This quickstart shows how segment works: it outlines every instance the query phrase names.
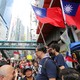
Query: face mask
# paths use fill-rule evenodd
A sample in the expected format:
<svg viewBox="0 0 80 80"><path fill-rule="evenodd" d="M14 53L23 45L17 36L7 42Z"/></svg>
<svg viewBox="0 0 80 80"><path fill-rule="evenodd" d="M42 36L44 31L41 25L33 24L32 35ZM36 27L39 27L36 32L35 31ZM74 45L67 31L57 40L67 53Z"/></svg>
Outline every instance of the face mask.
<svg viewBox="0 0 80 80"><path fill-rule="evenodd" d="M51 51L49 54L51 57L55 56Z"/></svg>

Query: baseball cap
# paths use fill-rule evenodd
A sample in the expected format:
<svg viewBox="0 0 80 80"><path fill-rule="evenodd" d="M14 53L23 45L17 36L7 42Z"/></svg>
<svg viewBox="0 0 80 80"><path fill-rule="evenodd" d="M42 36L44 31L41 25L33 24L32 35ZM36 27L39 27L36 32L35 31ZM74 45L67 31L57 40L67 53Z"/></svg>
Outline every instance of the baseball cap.
<svg viewBox="0 0 80 80"><path fill-rule="evenodd" d="M25 66L25 69L30 70L32 70L31 66Z"/></svg>
<svg viewBox="0 0 80 80"><path fill-rule="evenodd" d="M29 70L32 71L32 67L30 66L25 66L24 70L23 71L24 75L28 69Z"/></svg>

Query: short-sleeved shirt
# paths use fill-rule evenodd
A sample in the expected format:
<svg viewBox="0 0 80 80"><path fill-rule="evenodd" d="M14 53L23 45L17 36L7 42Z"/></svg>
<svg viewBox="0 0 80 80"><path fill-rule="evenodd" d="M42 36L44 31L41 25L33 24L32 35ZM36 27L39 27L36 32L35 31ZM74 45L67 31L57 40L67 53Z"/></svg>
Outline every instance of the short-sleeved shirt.
<svg viewBox="0 0 80 80"><path fill-rule="evenodd" d="M20 79L21 80L27 80L27 79L26 75L24 78ZM33 79L34 80L35 80L34 76Z"/></svg>
<svg viewBox="0 0 80 80"><path fill-rule="evenodd" d="M57 54L59 55L55 56L54 61L56 64L56 66L60 67L61 66L65 66L66 62L65 64L64 58L62 54Z"/></svg>
<svg viewBox="0 0 80 80"><path fill-rule="evenodd" d="M49 59L47 61L45 65L45 69L43 66L44 66L44 61L45 63L46 58L49 58L47 57L45 58L44 58L40 61L38 71L38 73L36 77L36 80L49 80L49 78L56 78L57 71L56 66L53 62L53 60Z"/></svg>

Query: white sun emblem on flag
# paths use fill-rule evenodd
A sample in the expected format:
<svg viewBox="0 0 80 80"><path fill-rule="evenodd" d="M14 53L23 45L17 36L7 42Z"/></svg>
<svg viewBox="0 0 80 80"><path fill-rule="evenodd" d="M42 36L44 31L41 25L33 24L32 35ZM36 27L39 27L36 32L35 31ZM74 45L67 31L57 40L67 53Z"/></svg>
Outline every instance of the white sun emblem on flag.
<svg viewBox="0 0 80 80"><path fill-rule="evenodd" d="M64 8L64 9L66 13L71 13L73 9L72 5L68 4L70 5L66 5Z"/></svg>
<svg viewBox="0 0 80 80"><path fill-rule="evenodd" d="M40 15L41 17L42 13L40 10L39 10L36 10L36 14Z"/></svg>

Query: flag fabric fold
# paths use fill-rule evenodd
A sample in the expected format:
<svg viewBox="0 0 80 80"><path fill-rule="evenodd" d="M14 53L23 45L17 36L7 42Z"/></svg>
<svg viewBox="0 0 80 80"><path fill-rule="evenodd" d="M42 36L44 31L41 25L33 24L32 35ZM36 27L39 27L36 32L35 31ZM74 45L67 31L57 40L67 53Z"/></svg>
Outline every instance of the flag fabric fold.
<svg viewBox="0 0 80 80"><path fill-rule="evenodd" d="M38 20L42 23L49 23L57 27L65 28L65 25L64 24L62 11L60 7L54 7L45 9L47 8L41 8L34 6L32 6L33 9L35 13ZM64 0L62 0L64 13L65 13L66 21L66 23L70 26L74 26L78 28L76 29L80 29L80 4L71 2L68 2Z"/></svg>
<svg viewBox="0 0 80 80"><path fill-rule="evenodd" d="M68 51L67 53L66 51L66 55L65 60L71 62L77 62L77 60L72 58L71 54L70 56Z"/></svg>
<svg viewBox="0 0 80 80"><path fill-rule="evenodd" d="M55 22L58 24L58 27L61 27L64 28L66 26L64 25L64 21L63 21L63 15L62 15L62 12L60 7L52 7L52 8L47 8L47 17L53 20L53 21L49 23L51 24L54 25ZM57 25L55 25L56 27ZM56 21L54 22L54 21Z"/></svg>
<svg viewBox="0 0 80 80"><path fill-rule="evenodd" d="M35 13L38 20L42 23L49 23L55 26L59 27L64 28L64 24L62 15L61 14L61 9L59 7L49 8L45 9L47 8L41 8L33 6L32 7Z"/></svg>
<svg viewBox="0 0 80 80"><path fill-rule="evenodd" d="M79 30L80 28L80 4L71 2L68 2L64 0L62 0L64 13L65 13L66 21L67 24L72 26L73 25L77 27Z"/></svg>

